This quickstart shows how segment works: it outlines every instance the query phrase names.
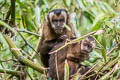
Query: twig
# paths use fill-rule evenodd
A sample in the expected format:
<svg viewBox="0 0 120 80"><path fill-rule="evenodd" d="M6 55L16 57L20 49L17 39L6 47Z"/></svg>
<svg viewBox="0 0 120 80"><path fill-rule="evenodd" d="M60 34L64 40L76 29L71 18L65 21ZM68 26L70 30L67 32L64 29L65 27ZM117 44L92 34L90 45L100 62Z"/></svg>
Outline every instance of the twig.
<svg viewBox="0 0 120 80"><path fill-rule="evenodd" d="M95 75L96 73L94 73L88 76L89 77L82 78L82 80L85 80ZM96 78L93 80L97 80L96 79L97 77L97 75L95 76ZM80 80L81 80L81 79L80 79Z"/></svg>
<svg viewBox="0 0 120 80"><path fill-rule="evenodd" d="M23 75L25 74L19 71L16 71L8 69L0 69L0 73L4 73L11 74L15 76L21 76L18 74L23 74Z"/></svg>
<svg viewBox="0 0 120 80"><path fill-rule="evenodd" d="M25 43L26 44L35 52L37 53L35 49L28 43L19 31L17 31L20 36L21 36Z"/></svg>
<svg viewBox="0 0 120 80"><path fill-rule="evenodd" d="M10 16L11 10L11 6L10 6L6 16L5 19L6 20L8 20Z"/></svg>
<svg viewBox="0 0 120 80"><path fill-rule="evenodd" d="M85 74L81 76L80 80L81 80L89 73L97 66L97 62L92 68L88 70Z"/></svg>
<svg viewBox="0 0 120 80"><path fill-rule="evenodd" d="M82 79L89 73L97 66L98 62L90 69L83 75L82 76L80 79L81 80ZM98 74L104 67L105 66L112 60L110 60L104 64L98 71L96 74ZM95 75L95 74L94 73L94 75ZM92 76L93 76L93 75L92 74Z"/></svg>
<svg viewBox="0 0 120 80"><path fill-rule="evenodd" d="M35 33L25 30L21 29L23 30L18 30L19 32L23 32L34 35L40 37L41 37L39 34Z"/></svg>
<svg viewBox="0 0 120 80"><path fill-rule="evenodd" d="M20 50L21 52L22 53L26 55L28 59L29 58L31 60L32 60L31 57L31 55L26 53L24 50Z"/></svg>
<svg viewBox="0 0 120 80"><path fill-rule="evenodd" d="M117 49L120 44L119 42L118 44L111 49L107 54L108 55L116 49Z"/></svg>
<svg viewBox="0 0 120 80"><path fill-rule="evenodd" d="M59 80L59 75L57 62L57 53L55 53L55 59L56 69L57 79Z"/></svg>
<svg viewBox="0 0 120 80"><path fill-rule="evenodd" d="M14 59L10 59L8 60L0 60L2 62L14 61Z"/></svg>
<svg viewBox="0 0 120 80"><path fill-rule="evenodd" d="M15 25L15 4L16 0L11 0L11 21L12 25Z"/></svg>
<svg viewBox="0 0 120 80"><path fill-rule="evenodd" d="M31 75L30 75L28 71L27 73L31 80L33 80Z"/></svg>
<svg viewBox="0 0 120 80"><path fill-rule="evenodd" d="M108 74L107 72L108 76L113 75L112 73L113 73L118 65L119 64L115 64L112 69ZM105 79L104 76L99 79L100 80L101 80ZM109 76L109 78L110 78L110 77Z"/></svg>

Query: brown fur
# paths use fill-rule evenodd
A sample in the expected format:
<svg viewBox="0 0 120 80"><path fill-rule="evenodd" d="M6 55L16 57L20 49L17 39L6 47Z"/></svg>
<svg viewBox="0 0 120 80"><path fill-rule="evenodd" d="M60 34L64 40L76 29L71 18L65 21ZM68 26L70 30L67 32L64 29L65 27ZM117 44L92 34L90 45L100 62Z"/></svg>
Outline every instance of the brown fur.
<svg viewBox="0 0 120 80"><path fill-rule="evenodd" d="M81 62L88 59L89 57L89 52L83 53L81 49L81 43L83 41L85 40L83 40L80 42L76 42L78 43L71 44L65 47L59 51L51 54L49 61L49 65L50 69L48 71L48 76L55 80L64 80L64 68L65 60L67 60L69 67L69 73L70 77L78 71L78 69L82 67L82 65L78 63L82 63ZM51 50L53 51L64 45L64 43L57 43L57 45ZM82 68L84 69L80 70L80 74L82 75L89 69L87 68ZM57 77L57 71L55 70L58 70L58 73L59 77ZM90 52L93 50L91 48L91 51ZM92 48L94 47L90 47ZM57 63L57 67L56 65ZM88 43L89 45L89 42Z"/></svg>
<svg viewBox="0 0 120 80"><path fill-rule="evenodd" d="M37 48L37 53L39 53L40 51L41 60L46 68L47 66L48 68L48 64L49 54L48 53L59 40L62 40L60 39L61 37L64 38L62 36L66 35L68 39L69 38L70 38L74 36L75 36L74 30L72 25L69 21L69 16L68 14L67 23L66 24L70 27L71 31L70 31L65 28L64 29L62 34L60 35L56 34L54 30L52 29L50 21L48 20L50 20L47 16L47 19L44 24L43 29L43 31L42 36Z"/></svg>

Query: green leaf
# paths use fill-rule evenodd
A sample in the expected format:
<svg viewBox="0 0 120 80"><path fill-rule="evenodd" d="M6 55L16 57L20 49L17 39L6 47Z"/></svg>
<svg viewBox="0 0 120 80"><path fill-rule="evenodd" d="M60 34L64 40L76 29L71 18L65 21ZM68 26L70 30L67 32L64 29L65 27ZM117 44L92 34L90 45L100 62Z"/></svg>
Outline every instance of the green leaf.
<svg viewBox="0 0 120 80"><path fill-rule="evenodd" d="M48 1L46 0L42 0L47 8L49 8Z"/></svg>
<svg viewBox="0 0 120 80"><path fill-rule="evenodd" d="M99 3L98 3L100 8L102 8L100 9L107 13L107 10L103 3L104 2L99 1Z"/></svg>
<svg viewBox="0 0 120 80"><path fill-rule="evenodd" d="M114 9L108 4L103 2L105 6L108 11L106 12L111 12L109 13L115 15L118 14L114 11L116 10L112 10Z"/></svg>
<svg viewBox="0 0 120 80"><path fill-rule="evenodd" d="M103 71L104 71L109 69L114 65L120 60L120 56L116 57L118 58L112 59L105 67L104 65Z"/></svg>
<svg viewBox="0 0 120 80"><path fill-rule="evenodd" d="M36 29L35 26L32 21L29 15L25 14L23 15L22 16L22 22L24 27L28 29L26 30L32 31Z"/></svg>
<svg viewBox="0 0 120 80"><path fill-rule="evenodd" d="M82 0L77 0L77 4L80 5L78 6L84 10L86 10L86 8L83 3Z"/></svg>
<svg viewBox="0 0 120 80"><path fill-rule="evenodd" d="M102 45L104 48L105 50L106 48L106 44L107 44L106 40L107 40L105 36L106 35L102 35L102 42L101 40Z"/></svg>
<svg viewBox="0 0 120 80"><path fill-rule="evenodd" d="M64 24L65 28L70 31L71 31L70 27L68 25Z"/></svg>
<svg viewBox="0 0 120 80"><path fill-rule="evenodd" d="M5 27L10 30L14 32L16 31L12 29L11 26L10 26L6 23L4 21L0 20L0 25L2 25L4 27ZM0 27L1 27L1 26L0 26Z"/></svg>
<svg viewBox="0 0 120 80"><path fill-rule="evenodd" d="M65 70L64 80L69 80L69 66L67 62L67 60L65 61L65 65L64 72Z"/></svg>
<svg viewBox="0 0 120 80"><path fill-rule="evenodd" d="M63 0L65 5L68 7L70 7L72 2L72 0Z"/></svg>
<svg viewBox="0 0 120 80"><path fill-rule="evenodd" d="M92 31L100 29L101 27L100 28L101 22L100 24L101 21L104 22L105 15L106 14L102 13L96 17L92 25Z"/></svg>
<svg viewBox="0 0 120 80"><path fill-rule="evenodd" d="M102 55L104 59L105 63L106 63L107 60L106 51L107 50L103 49L101 50L102 54Z"/></svg>
<svg viewBox="0 0 120 80"><path fill-rule="evenodd" d="M99 79L100 80L108 80L110 77L111 72L110 72L106 74Z"/></svg>
<svg viewBox="0 0 120 80"><path fill-rule="evenodd" d="M73 80L80 80L80 75L79 74L75 74L77 75L73 76Z"/></svg>
<svg viewBox="0 0 120 80"><path fill-rule="evenodd" d="M83 6L87 6L87 4L86 0L82 0L82 3L85 5Z"/></svg>

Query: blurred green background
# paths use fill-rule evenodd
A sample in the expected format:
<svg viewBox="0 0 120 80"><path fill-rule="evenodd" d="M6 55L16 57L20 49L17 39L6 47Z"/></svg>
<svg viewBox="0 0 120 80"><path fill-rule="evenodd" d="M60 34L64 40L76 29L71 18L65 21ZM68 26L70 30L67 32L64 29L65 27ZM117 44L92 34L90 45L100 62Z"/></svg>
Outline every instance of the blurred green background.
<svg viewBox="0 0 120 80"><path fill-rule="evenodd" d="M41 29L44 23L45 18L48 12L51 10L58 8L63 8L67 10L71 16L71 22L73 23L75 30L77 36L79 37L93 31L100 30L100 29L104 30L104 33L97 35L94 36L96 40L96 47L90 55L90 59L87 61L83 61L85 62L81 63L87 66L95 66L95 71L97 72L98 76L101 75L100 79L98 80L116 80L120 79L120 60L119 62L120 56L120 0L16 0L15 3L15 7L14 11L9 15L9 12L12 4L12 0L0 0L0 21L2 21L11 26L12 30L16 28L14 27L15 25L20 34L16 33L15 29L14 31L14 36L10 38L21 51L22 55L27 58L30 59L35 53L34 49L36 49L41 33ZM3 69L19 70L19 63L15 57L12 54L7 43L4 38L2 32L5 32L1 28L0 35L0 68ZM44 74L41 74L33 69L26 66L25 69L27 73L27 75L26 80L42 80L46 77L45 76ZM17 80L18 78L9 74L4 73L0 73L0 79L3 80ZM15 10L15 24L10 25L8 22L12 20L12 13L13 13L13 15ZM33 63L37 63L41 64L41 63L38 56L31 60L35 62ZM79 80L80 75L76 77L79 77L74 80ZM21 34L24 38L23 38L19 35ZM0 22L0 26L1 25L3 24ZM26 43L25 41L27 41L27 45ZM10 37L10 34L6 34L9 35Z"/></svg>

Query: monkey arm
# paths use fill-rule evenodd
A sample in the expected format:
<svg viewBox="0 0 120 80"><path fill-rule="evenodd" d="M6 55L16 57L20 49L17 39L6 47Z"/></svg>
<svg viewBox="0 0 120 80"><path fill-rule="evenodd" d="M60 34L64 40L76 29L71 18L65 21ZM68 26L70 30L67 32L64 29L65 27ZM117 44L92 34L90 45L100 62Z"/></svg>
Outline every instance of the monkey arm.
<svg viewBox="0 0 120 80"><path fill-rule="evenodd" d="M43 41L41 40L38 45L37 52L40 53L41 60L44 66L47 67L48 67L48 63L49 57L51 55L48 54L52 48L53 48L56 43L57 42L53 40L47 41Z"/></svg>
<svg viewBox="0 0 120 80"><path fill-rule="evenodd" d="M52 41L43 41L39 42L39 44L37 50L38 54L40 51L40 54L48 54L55 44L57 42L54 40L50 40Z"/></svg>

